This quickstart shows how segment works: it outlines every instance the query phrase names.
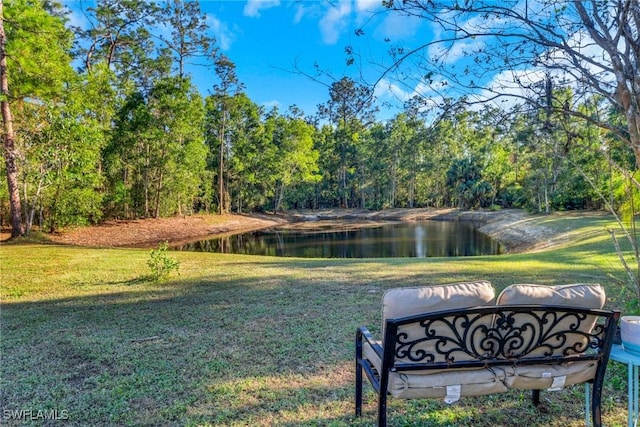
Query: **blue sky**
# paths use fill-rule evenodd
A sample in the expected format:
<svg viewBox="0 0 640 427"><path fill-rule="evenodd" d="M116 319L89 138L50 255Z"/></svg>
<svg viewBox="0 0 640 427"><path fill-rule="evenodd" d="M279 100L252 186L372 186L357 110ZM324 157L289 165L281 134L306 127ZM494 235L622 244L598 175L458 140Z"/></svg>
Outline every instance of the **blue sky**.
<svg viewBox="0 0 640 427"><path fill-rule="evenodd" d="M317 82L295 71L296 66L305 73L316 74L314 63L337 79L345 75L358 79L362 71L369 82L380 75L369 62L384 60L390 45L385 39L412 41L428 28L428 23L412 22L407 18L385 14L380 0L358 0L308 1L274 0L227 1L201 1L201 8L207 17L220 49L236 64L239 77L246 87L246 92L253 101L268 108L277 105L282 111L295 104L309 114L315 113L317 104L326 102L329 97L327 84L331 83L331 77L321 76L322 83ZM349 45L355 47L358 52L367 56L360 67L346 65L345 48ZM381 100L391 101L400 106L404 93L389 94L388 85L383 85L377 90ZM209 88L216 81L205 72L194 70L193 75L201 88ZM355 37L355 30L365 24L366 37Z"/></svg>
<svg viewBox="0 0 640 427"><path fill-rule="evenodd" d="M381 0L259 0L237 1L229 0L201 0L201 11L206 14L211 34L216 38L218 48L236 64L239 79L244 83L246 92L253 101L267 109L276 106L283 112L295 104L308 115L314 114L318 105L329 100L328 85L346 75L358 80L362 74L368 82L374 82L380 75L380 68L371 64L389 60L390 41L413 44L421 42L431 34L430 23L390 14L383 9ZM379 101L391 102L399 108L413 91L412 87L399 87L393 82L384 82L378 86L376 93ZM216 81L213 71L200 67L191 67L189 71L203 95L207 95ZM345 48L352 45L360 56L359 66L347 67ZM314 63L333 77L321 76L322 84L296 71L296 65L303 73L316 74ZM399 110L395 108L384 107L379 115L382 119L390 117ZM75 11L70 18L70 24L82 25L84 18ZM66 1L72 10L81 4L86 7L94 2L86 1ZM354 32L364 24L365 37L357 37Z"/></svg>
<svg viewBox="0 0 640 427"><path fill-rule="evenodd" d="M296 105L308 115L316 114L318 104L329 101L328 85L346 75L359 82L373 83L378 81L375 94L380 107L379 120L389 119L402 109L403 102L416 94L436 107L444 97L457 98L460 94L459 89L446 80L445 74L434 76L435 83L429 87L422 79L420 71L411 58L405 64L412 75L398 78L388 74L378 82L385 67L392 63L388 51L395 46L414 48L445 37L440 26L426 20L404 16L387 11L382 5L382 0L200 0L201 11L206 15L211 34L216 38L219 51L229 57L236 65L237 74L249 97L267 110L275 106L283 113L292 105ZM472 61L472 57L465 57L464 52L490 46L484 44L487 40L472 39L442 44L433 44L419 53L427 58L440 57L445 66L461 69ZM481 85L496 88L502 93L518 93L522 90L517 81L539 81L544 78L542 70L522 70L485 73ZM188 71L205 97L217 81L213 70L201 67L190 67ZM70 24L86 27L86 21L76 10L79 5L86 7L92 4L92 0L70 1L66 4L76 11L70 16ZM356 55L356 66L346 66L346 46L352 46ZM316 74L315 64L326 73L315 81L302 73ZM459 22L471 28L481 24L478 17L472 17L466 22ZM486 99L490 92L476 91L476 96ZM354 32L361 27L366 35L359 37ZM529 3L515 2L520 7Z"/></svg>

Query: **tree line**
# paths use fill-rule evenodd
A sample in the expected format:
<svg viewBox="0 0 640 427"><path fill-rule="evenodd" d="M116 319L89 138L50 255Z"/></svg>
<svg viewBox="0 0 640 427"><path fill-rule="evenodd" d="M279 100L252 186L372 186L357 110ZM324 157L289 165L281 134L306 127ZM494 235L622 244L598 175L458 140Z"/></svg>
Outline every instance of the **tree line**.
<svg viewBox="0 0 640 427"><path fill-rule="evenodd" d="M594 124L596 119L617 126L629 119L596 94L578 97L571 87L549 80L541 94L505 110L488 106L476 107L461 99L446 99L438 110L428 108L419 96L405 102L404 110L386 121L376 120L378 106L372 88L346 76L330 83L326 102L309 115L294 105L283 111L258 105L247 96L232 59L219 52L215 39L207 35L207 22L197 2L170 1L159 5L138 0L99 0L85 9L86 27L73 27L67 24L68 11L53 1L13 0L2 5L1 49L3 61L3 163L0 167L9 184L0 188L1 225L11 225L15 235L26 233L34 226L51 231L72 225L96 223L104 220L187 215L199 212L248 212L331 207L378 209L403 207L522 208L537 211L594 208L625 203L624 182L635 163L634 151L616 132ZM190 63L207 67L218 79L206 96L196 87L188 71ZM563 106L572 105L571 115Z"/></svg>

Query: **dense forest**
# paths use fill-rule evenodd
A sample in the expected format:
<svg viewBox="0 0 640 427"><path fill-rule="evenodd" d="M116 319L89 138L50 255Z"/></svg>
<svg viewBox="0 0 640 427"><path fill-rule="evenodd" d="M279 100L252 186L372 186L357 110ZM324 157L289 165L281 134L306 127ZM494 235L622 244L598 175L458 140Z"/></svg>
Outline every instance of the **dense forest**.
<svg viewBox="0 0 640 427"><path fill-rule="evenodd" d="M576 97L574 87L549 79L538 95L501 110L493 104L477 105L461 99L447 99L441 109L425 108L425 100L417 97L405 103L404 110L386 121L377 120L378 105L372 88L346 76L331 82L325 102L313 112L304 112L294 105L285 110L266 109L248 98L232 59L219 52L215 39L206 35L206 20L197 2L170 1L159 6L145 1L98 0L84 11L92 25L88 28L73 28L67 21L68 11L54 1L14 0L4 3L2 14L4 160L0 168L10 185L0 187L0 216L3 226L10 226L17 200L24 233L35 227L48 231L115 218L136 218L187 215L200 212L246 212L335 207L377 209L404 207L515 208L545 211L619 206L625 199L625 170L634 169L634 151L612 129L628 118L598 94ZM204 94L194 84L184 64L198 62L217 76L217 83ZM154 35L153 29L161 20L171 22L171 37ZM611 124L610 128L595 125L589 117ZM564 106L571 105L571 115Z"/></svg>

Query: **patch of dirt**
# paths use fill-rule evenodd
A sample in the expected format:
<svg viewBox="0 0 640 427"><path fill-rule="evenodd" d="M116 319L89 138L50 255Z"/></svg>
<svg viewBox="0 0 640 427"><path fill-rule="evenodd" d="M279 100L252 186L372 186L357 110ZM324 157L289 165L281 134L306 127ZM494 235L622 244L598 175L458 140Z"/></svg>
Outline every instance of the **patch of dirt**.
<svg viewBox="0 0 640 427"><path fill-rule="evenodd" d="M283 218L275 216L241 215L198 215L183 217L109 221L98 226L86 227L49 235L50 240L57 243L82 246L99 247L136 247L145 248L154 247L165 241L176 244L206 238L266 228L286 222Z"/></svg>
<svg viewBox="0 0 640 427"><path fill-rule="evenodd" d="M441 220L457 220L472 221L478 226L480 231L501 242L506 251L510 253L540 250L561 242L564 238L551 229L535 223L535 217L521 210L481 211L461 211L454 209L391 209L380 211L372 211L353 209L336 209L292 211L284 215L198 215L183 217L133 220L115 220L96 226L73 229L46 235L53 243L94 247L134 247L147 248L154 247L165 241L176 244L212 237L251 231L276 226L303 228L307 222L310 227L321 225L327 228L352 228L356 226L368 226L396 221ZM6 240L10 236L6 233L2 233L0 240Z"/></svg>
<svg viewBox="0 0 640 427"><path fill-rule="evenodd" d="M478 223L478 230L501 242L507 253L537 252L568 242L568 234L559 234L557 230L541 225L537 223L540 217L529 214L525 211L517 210L505 210L492 212L468 212L460 213L460 219L473 221Z"/></svg>

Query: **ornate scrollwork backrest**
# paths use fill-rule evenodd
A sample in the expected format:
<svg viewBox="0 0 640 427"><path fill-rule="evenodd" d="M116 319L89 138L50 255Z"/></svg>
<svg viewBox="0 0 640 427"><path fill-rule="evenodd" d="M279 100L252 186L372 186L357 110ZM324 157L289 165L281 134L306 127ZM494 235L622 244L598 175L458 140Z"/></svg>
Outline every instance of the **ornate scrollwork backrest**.
<svg viewBox="0 0 640 427"><path fill-rule="evenodd" d="M587 310L552 307L504 307L487 307L453 312L440 316L427 316L413 322L399 324L396 335L395 358L399 362L442 363L451 363L469 361L511 360L529 357L565 357L584 354L589 352L594 353L602 346L605 330L603 322L596 323L598 316Z"/></svg>

